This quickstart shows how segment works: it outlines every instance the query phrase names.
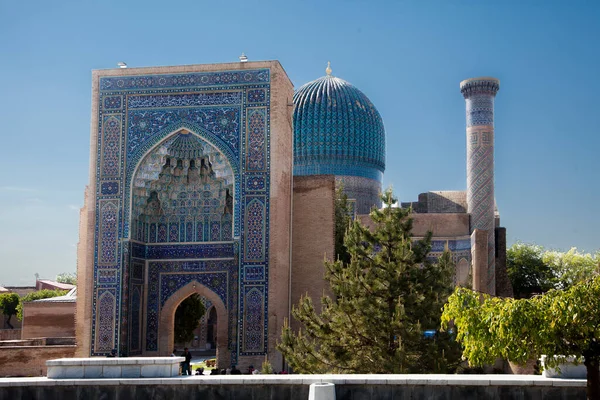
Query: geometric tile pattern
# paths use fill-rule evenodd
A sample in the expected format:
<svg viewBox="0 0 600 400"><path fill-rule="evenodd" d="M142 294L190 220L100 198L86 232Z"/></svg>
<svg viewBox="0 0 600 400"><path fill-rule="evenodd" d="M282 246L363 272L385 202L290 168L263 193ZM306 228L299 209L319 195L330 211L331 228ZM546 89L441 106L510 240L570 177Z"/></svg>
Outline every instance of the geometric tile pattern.
<svg viewBox="0 0 600 400"><path fill-rule="evenodd" d="M100 228L99 255L98 265L109 265L116 266L118 262L117 256L118 208L118 201L108 200L102 200L99 202L100 210L100 218L101 224Z"/></svg>
<svg viewBox="0 0 600 400"><path fill-rule="evenodd" d="M460 87L466 103L467 143L467 203L470 216L470 229L472 233L475 229L486 230L488 234L488 264L486 281L488 293L495 293L495 212L494 182L494 99L499 87L499 81L493 78L477 78L463 81Z"/></svg>
<svg viewBox="0 0 600 400"><path fill-rule="evenodd" d="M226 341L234 361L238 355L262 355L267 349L268 304L266 300L268 281L270 162L270 69L253 70L99 77L95 183L96 191L95 218L94 287L92 303L92 355L107 355L115 346L129 355L156 349L159 332L157 316L164 301L187 283L194 281L214 291L225 304L230 330ZM247 280L239 280L240 271L248 272ZM241 349L241 342L253 344ZM253 289L249 298L246 285Z"/></svg>
<svg viewBox="0 0 600 400"><path fill-rule="evenodd" d="M120 169L120 160L121 148L120 144L121 140L121 117L112 115L107 117L104 122L104 127L102 145L102 153L101 166L102 176L118 176Z"/></svg>
<svg viewBox="0 0 600 400"><path fill-rule="evenodd" d="M244 289L246 290L244 305L244 314L247 316L244 320L244 335L242 348L244 352L264 352L264 335L265 329L263 315L258 311L264 308L265 298L264 287L254 287L248 286Z"/></svg>
<svg viewBox="0 0 600 400"><path fill-rule="evenodd" d="M99 291L98 300L98 311L96 317L97 321L96 326L97 333L95 346L98 351L102 351L109 352L115 348L114 331L116 322L114 316L116 308L116 301L113 291L109 290Z"/></svg>
<svg viewBox="0 0 600 400"><path fill-rule="evenodd" d="M246 170L251 172L260 171L264 171L266 165L265 142L265 137L264 133L266 124L266 111L265 107L260 109L252 109L248 111L248 130L246 154Z"/></svg>
<svg viewBox="0 0 600 400"><path fill-rule="evenodd" d="M308 175L331 174L336 176L359 177L379 182L379 185L370 184L364 190L372 193L358 195L356 199L359 213L368 212L373 205L379 203L378 196L381 189L382 175L385 169L385 131L380 114L364 93L346 81L331 75L329 70L328 75L303 85L294 93L294 175ZM355 198L348 193L349 198Z"/></svg>
<svg viewBox="0 0 600 400"><path fill-rule="evenodd" d="M246 207L246 214L245 218L247 229L246 239L244 242L245 249L244 256L244 261L255 262L265 262L265 253L264 249L265 243L265 238L264 231L265 227L264 223L265 219L265 197L246 197L249 201Z"/></svg>

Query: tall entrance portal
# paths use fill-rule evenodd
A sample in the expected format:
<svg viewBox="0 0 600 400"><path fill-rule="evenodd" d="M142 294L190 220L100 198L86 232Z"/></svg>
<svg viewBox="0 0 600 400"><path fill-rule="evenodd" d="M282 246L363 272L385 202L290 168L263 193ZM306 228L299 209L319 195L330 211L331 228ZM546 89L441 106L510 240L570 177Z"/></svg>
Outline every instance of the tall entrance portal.
<svg viewBox="0 0 600 400"><path fill-rule="evenodd" d="M212 314L207 316L205 341L217 347L221 365L256 363L267 355L277 364L275 343L289 309L289 298L292 150L291 114L292 86L278 62L258 62L215 65L107 70L93 72L93 96L91 173L81 217L78 268L77 336L82 356L110 354L115 348L121 355L169 355L173 347L173 324L175 311L180 302L194 292L210 303Z"/></svg>

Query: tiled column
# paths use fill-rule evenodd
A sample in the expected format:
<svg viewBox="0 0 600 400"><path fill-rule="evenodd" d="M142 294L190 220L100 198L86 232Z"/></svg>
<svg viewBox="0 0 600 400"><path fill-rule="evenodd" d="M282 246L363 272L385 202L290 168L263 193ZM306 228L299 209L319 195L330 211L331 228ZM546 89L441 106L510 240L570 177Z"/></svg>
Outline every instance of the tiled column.
<svg viewBox="0 0 600 400"><path fill-rule="evenodd" d="M494 214L495 208L494 185L494 99L499 87L499 79L483 77L464 80L460 84L460 89L466 101L467 168L467 201L471 232L477 229L487 231L488 235L488 263L486 283L488 293L495 294L495 240L494 235L495 221Z"/></svg>

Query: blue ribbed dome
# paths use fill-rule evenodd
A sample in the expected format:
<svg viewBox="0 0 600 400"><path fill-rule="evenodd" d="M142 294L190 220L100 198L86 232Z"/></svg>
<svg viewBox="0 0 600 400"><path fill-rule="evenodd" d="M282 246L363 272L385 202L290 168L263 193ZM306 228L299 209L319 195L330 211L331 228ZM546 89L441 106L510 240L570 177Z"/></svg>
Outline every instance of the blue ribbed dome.
<svg viewBox="0 0 600 400"><path fill-rule="evenodd" d="M368 178L381 182L385 166L385 132L381 116L369 99L358 89L346 81L328 74L299 88L294 95L294 175L307 175L330 174L338 176L352 176Z"/></svg>

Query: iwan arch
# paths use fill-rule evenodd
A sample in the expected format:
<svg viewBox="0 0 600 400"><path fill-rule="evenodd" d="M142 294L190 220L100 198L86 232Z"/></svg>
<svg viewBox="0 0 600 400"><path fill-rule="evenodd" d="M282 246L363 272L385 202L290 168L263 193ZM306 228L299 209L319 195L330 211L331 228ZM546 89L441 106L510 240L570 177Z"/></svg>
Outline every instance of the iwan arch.
<svg viewBox="0 0 600 400"><path fill-rule="evenodd" d="M76 321L81 356L110 354L113 349L124 355L168 355L172 351L174 314L179 302L197 292L215 307L217 316L217 352L219 365L257 363L274 350L277 336L289 311L292 186L292 133L290 117L293 87L278 62L94 71L90 183L87 188L80 227L80 243L78 252L79 296ZM273 363L279 363L278 354L272 352Z"/></svg>

